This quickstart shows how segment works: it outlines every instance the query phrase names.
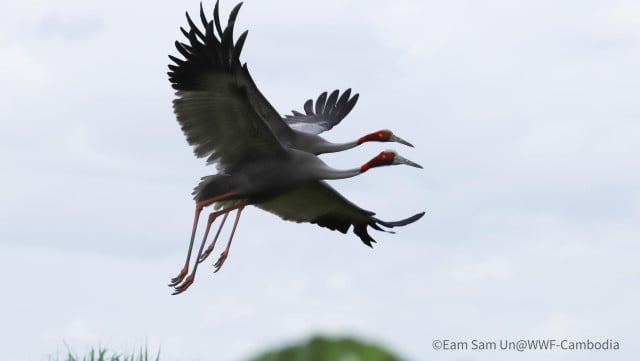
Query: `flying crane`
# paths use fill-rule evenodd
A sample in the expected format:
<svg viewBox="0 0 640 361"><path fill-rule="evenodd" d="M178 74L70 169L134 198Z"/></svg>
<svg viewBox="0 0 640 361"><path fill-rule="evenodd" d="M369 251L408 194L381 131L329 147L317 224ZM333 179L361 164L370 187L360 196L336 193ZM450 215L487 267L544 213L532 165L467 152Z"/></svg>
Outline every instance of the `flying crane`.
<svg viewBox="0 0 640 361"><path fill-rule="evenodd" d="M387 131L379 131L349 143L339 144L330 143L312 132L296 130L294 124L303 124L306 117L328 114L331 122L317 127L328 129L339 122L351 109L356 100L349 99L348 90L340 99L335 91L326 98L321 93L314 114L305 103L305 114L295 112L284 121L260 92L250 76L246 63L241 65L239 57L247 35L246 30L234 44L233 29L241 3L231 11L226 28L222 30L216 1L213 21L207 20L201 5L200 16L205 30L200 30L187 14L190 31L181 28L189 43L174 42L183 59L171 56L169 78L176 93L174 111L188 142L193 146L196 156L206 158L208 163L216 163L218 174L204 177L194 191L196 206L187 260L179 275L172 279L171 286L176 287L176 294L185 291L193 281L211 223L219 216L237 210L237 214L228 244L216 265L216 271L225 261L241 212L247 204L263 205L263 209L295 221L288 214L293 206L290 198L316 196L336 200L346 209L360 213L361 218L351 221L338 221L326 213L316 213L316 217L297 221L307 221L344 232L353 223L355 232L367 243L372 241L364 237L367 225L379 230L381 225L389 228L410 223L421 217L423 213L398 222L384 222L374 218L372 213L361 209L346 200L321 180L353 177L375 167L398 164L422 167L390 151L383 152L358 168L338 171L326 165L315 154L348 149L368 141L393 141L411 145ZM213 204L222 209L211 214L193 271L186 278L199 217L203 208Z"/></svg>

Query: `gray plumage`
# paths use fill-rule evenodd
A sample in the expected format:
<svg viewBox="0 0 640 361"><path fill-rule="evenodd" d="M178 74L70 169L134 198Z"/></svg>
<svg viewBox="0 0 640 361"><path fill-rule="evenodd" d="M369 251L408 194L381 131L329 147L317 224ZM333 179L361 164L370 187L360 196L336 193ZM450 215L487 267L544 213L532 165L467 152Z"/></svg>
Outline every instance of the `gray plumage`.
<svg viewBox="0 0 640 361"><path fill-rule="evenodd" d="M235 21L242 3L234 7L224 30L220 21L217 1L213 13L213 20L207 20L201 3L200 10L201 29L186 13L188 29L179 28L187 40L183 42L176 41L175 46L182 59L171 55L168 76L176 95L173 105L177 120L196 156L216 164L219 174L204 177L194 190L196 208L187 260L179 275L172 279L171 286L177 287L174 294L184 292L194 280L198 262L186 280L194 238L200 214L204 207L214 205L223 210L211 213L197 259L200 263L210 250L203 255L203 248L211 223L219 216L237 210L236 218L227 247L216 264L216 271L224 263L242 210L247 205L254 204L285 219L300 222L309 222L345 233L351 226L364 243L370 246L374 241L367 232L367 227L381 230L411 223L422 217L423 213L395 222L385 222L375 218L373 213L360 208L347 200L321 180L353 177L371 168L385 165L404 164L422 168L392 151L385 151L360 167L346 170L338 170L328 167L316 154L349 149L367 141L393 141L411 145L387 130L377 131L354 141L340 144L328 142L316 134L336 126L353 108L358 98L358 93L352 97L350 88L340 95L338 91L320 94L315 103L309 99L304 105L305 114L297 112L283 119L262 94L252 79L246 64L241 63L240 56L247 37L247 30L234 41ZM304 129L315 124L315 130ZM299 207L304 204L304 213Z"/></svg>
<svg viewBox="0 0 640 361"><path fill-rule="evenodd" d="M355 94L350 98L351 89L347 89L339 98L339 90L335 89L327 98L327 92L321 93L316 100L314 108L313 99L308 99L303 106L305 114L293 110L291 115L285 115L284 121L293 129L307 133L318 134L331 129L346 117L354 107L360 94Z"/></svg>

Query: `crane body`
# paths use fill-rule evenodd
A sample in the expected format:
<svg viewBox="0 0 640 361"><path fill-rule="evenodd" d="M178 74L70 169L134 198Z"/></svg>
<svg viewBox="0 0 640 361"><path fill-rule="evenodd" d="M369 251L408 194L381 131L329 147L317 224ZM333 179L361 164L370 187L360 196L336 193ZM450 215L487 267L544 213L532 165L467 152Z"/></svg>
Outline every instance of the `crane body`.
<svg viewBox="0 0 640 361"><path fill-rule="evenodd" d="M240 55L247 36L246 30L235 41L233 36L235 21L242 3L233 8L224 30L219 18L218 1L213 10L213 20L208 20L200 6L201 30L187 13L188 30L180 29L188 41L184 43L176 41L174 45L183 58L172 56L168 74L176 95L173 104L177 120L196 156L206 159L208 164L215 164L219 173L203 177L193 192L196 205L189 247L185 264L179 274L170 283L176 294L183 292L193 283L198 265L211 251L230 212L237 211L232 231L226 247L215 265L216 273L225 261L242 211L248 205L254 205L288 220L313 223L345 233L351 226L364 243L370 246L374 241L367 233L367 227L382 230L411 223L423 216L424 212L396 222L385 222L374 217L374 213L360 208L343 197L322 180L338 179L356 176L374 167L402 164L423 168L391 151L383 152L357 168L342 170L331 168L318 158L318 154L347 150L369 141L394 142L413 146L388 130L380 130L346 143L332 143L317 135L336 125L351 111L358 99L358 94L351 96L350 88L341 94L336 90L330 94L322 93L315 102L308 100L304 105L305 114L294 110L292 115L281 117L257 88L246 65L240 62ZM193 269L189 275L189 265L200 214L204 208L213 205L217 209L209 214L206 228ZM204 250L211 225L219 216L223 218L212 244ZM308 208L304 213L299 210L303 203Z"/></svg>

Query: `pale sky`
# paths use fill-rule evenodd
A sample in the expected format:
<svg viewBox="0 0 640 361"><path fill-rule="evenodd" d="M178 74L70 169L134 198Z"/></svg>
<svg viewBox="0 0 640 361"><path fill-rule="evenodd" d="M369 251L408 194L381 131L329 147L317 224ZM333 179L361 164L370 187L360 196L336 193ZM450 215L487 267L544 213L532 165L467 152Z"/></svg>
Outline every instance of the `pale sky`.
<svg viewBox="0 0 640 361"><path fill-rule="evenodd" d="M368 250L355 235L286 222L252 207L243 213L228 262L218 274L211 273L218 251L201 267L195 284L183 295L173 297L167 283L179 270L185 257L193 211L191 190L201 176L215 172L194 156L173 115L166 66L187 10L196 15L198 1L25 1L6 3L0 14L0 205L0 321L3 361L37 361L64 349L65 342L79 352L99 344L127 352L147 342L153 351L161 344L163 361L239 361L269 346L296 341L316 333L359 336L382 343L410 360L635 360L640 351L637 340L640 320L640 141L640 4L635 1L351 1L247 0L239 14L237 33L250 29L243 55L259 88L283 115L326 90L353 88L361 97L353 112L325 137L333 141L347 141L386 127L417 147L374 143L322 158L337 169L357 166L389 147L426 168L390 167L373 170L355 179L330 182L348 198L386 220L397 220L424 210L425 218L392 234L373 233L378 245ZM517 340L523 338L619 341L620 351L565 351L527 352L433 351L432 340ZM220 10L224 19L236 2L224 0Z"/></svg>

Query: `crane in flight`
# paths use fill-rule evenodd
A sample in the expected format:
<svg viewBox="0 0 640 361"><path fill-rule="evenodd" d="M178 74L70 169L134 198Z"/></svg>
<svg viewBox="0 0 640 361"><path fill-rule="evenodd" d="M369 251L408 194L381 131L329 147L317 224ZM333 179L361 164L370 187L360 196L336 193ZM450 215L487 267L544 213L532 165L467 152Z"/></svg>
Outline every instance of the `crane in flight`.
<svg viewBox="0 0 640 361"><path fill-rule="evenodd" d="M243 162L242 166L229 173L220 173L204 177L194 190L196 205L194 220L187 259L179 275L173 279L170 285L177 288L175 294L183 292L193 283L199 262L196 262L190 275L185 279L200 214L203 208L215 203L222 209L210 214L205 233L196 260L200 260L210 226L218 216L237 210L236 216L229 240L225 249L215 265L217 272L228 256L229 250L241 213L245 206L252 204L257 205L262 203L271 204L266 210L276 214L285 210L287 202L269 203L274 197L296 190L300 186L324 179L342 179L356 176L376 167L403 164L419 168L421 166L396 154L392 151L384 151L361 166L352 169L340 170L329 167L315 155L290 148L279 148L280 155L265 157L259 157L257 161ZM371 225L378 230L376 223L386 225L377 219L368 219L365 225ZM411 217L411 221L399 221L397 225L407 224L420 218L422 214ZM393 221L386 227L393 227ZM311 202L308 207L315 207ZM363 230L355 230L357 234Z"/></svg>
<svg viewBox="0 0 640 361"><path fill-rule="evenodd" d="M287 215L287 204L291 204L291 194L323 195L328 198L338 199L347 209L359 211L361 218L352 222L355 231L368 245L372 241L366 232L367 225L380 230L379 225L390 227L411 223L423 215L419 214L400 222L384 222L374 218L372 213L361 209L346 200L321 180L352 177L378 166L401 164L422 167L392 152L383 152L360 167L348 170L337 170L329 167L315 155L348 149L368 141L391 141L411 145L387 130L375 132L348 143L331 143L316 134L339 123L350 111L357 100L357 95L350 99L350 89L339 97L337 91L319 96L314 110L309 100L304 106L306 114L295 112L283 120L260 92L250 76L246 63L241 65L239 57L247 35L246 30L234 43L233 36L234 24L242 2L231 11L226 28L222 30L216 2L212 21L206 19L201 3L200 16L204 29L200 30L187 14L190 31L180 28L189 43L174 42L184 60L170 55L169 78L176 93L174 111L188 142L193 146L197 157L206 157L208 163L217 163L218 174L204 177L194 191L196 206L187 260L179 275L172 279L171 286L176 287L176 293L181 293L193 282L198 263L186 279L199 216L203 208L213 204L222 209L211 214L197 260L202 260L202 251L210 225L219 216L237 210L237 214L227 247L216 264L217 271L226 258L241 213L245 206L263 204L264 209L287 219L296 220ZM329 214L303 220L345 232L344 222L339 224Z"/></svg>
<svg viewBox="0 0 640 361"><path fill-rule="evenodd" d="M412 144L395 135L392 131L385 129L373 132L350 142L340 143L332 143L317 135L331 129L349 114L359 98L359 93L350 98L351 89L347 89L340 97L339 90L335 89L329 96L326 91L319 95L314 105L312 99L308 99L303 106L305 113L293 110L291 115L287 115L282 119L293 131L278 135L284 138L284 143L290 147L318 155L319 154L343 151L353 148L366 142L376 141L381 142L397 142L412 147Z"/></svg>
<svg viewBox="0 0 640 361"><path fill-rule="evenodd" d="M293 110L291 115L286 115L282 120L295 131L287 134L294 134L296 144L293 148L315 154L319 154L342 151L353 148L363 143L372 141L387 142L397 142L412 147L412 144L395 135L392 131L385 129L368 134L356 140L343 143L331 143L316 134L329 130L339 123L352 110L358 99L359 94L351 95L351 89L348 89L341 94L336 88L329 96L326 92L321 93L314 104L312 99L308 99L303 106L305 113ZM198 262L204 261L212 251L215 244L216 237L209 247L203 253ZM229 214L225 213L216 236L218 236Z"/></svg>

